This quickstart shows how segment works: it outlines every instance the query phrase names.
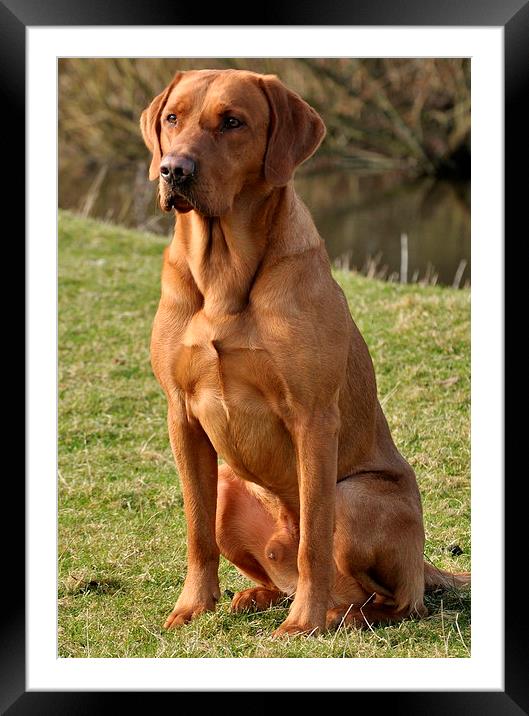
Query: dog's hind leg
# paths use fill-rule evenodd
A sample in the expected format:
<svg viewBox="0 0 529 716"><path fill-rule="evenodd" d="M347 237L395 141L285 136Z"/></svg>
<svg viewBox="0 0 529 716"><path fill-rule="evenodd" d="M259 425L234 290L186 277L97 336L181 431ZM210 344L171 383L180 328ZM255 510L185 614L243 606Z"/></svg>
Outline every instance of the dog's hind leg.
<svg viewBox="0 0 529 716"><path fill-rule="evenodd" d="M241 478L237 477L229 465L222 465L219 469L216 532L217 543L222 555L236 566L241 572L260 586L237 592L232 601L232 610L236 612L262 610L277 603L294 590L297 578L296 560L297 556L297 544L285 533L279 520L253 492Z"/></svg>
<svg viewBox="0 0 529 716"><path fill-rule="evenodd" d="M426 616L423 598L425 581L423 555L424 538L421 509L418 494L410 485L411 476L388 478L375 473L365 473L342 480L337 486L336 523L334 542L334 557L338 574L327 614L327 628L337 627L342 624L368 628L372 625L399 621L411 615Z"/></svg>

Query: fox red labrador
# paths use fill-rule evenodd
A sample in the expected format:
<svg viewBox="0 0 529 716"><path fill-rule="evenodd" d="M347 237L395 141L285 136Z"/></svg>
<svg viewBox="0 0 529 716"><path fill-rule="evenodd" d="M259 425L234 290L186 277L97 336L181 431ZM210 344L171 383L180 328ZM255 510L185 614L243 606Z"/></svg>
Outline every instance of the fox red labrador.
<svg viewBox="0 0 529 716"><path fill-rule="evenodd" d="M396 449L378 399L373 365L365 343L351 317L344 294L333 279L326 250L306 206L297 195L292 180L296 168L316 151L326 133L322 119L300 96L286 88L276 76L233 70L179 72L141 115L141 130L152 157L150 180L159 179L159 201L165 211L176 210L175 236L164 254L161 298L153 327L151 353L153 370L167 397L169 435L182 486L187 527L188 570L183 589L164 626L178 627L215 606L219 596L218 566L220 552L257 585L234 595L232 610L264 609L288 596L293 597L288 616L274 634L316 633L341 624L363 626L425 615L424 588L468 583L469 574L452 575L425 564L422 507L414 471Z"/></svg>

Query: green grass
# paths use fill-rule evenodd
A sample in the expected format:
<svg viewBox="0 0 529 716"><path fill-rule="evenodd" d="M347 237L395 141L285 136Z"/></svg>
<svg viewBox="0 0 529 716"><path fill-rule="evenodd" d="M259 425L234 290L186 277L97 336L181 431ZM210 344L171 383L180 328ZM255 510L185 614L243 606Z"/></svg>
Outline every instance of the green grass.
<svg viewBox="0 0 529 716"><path fill-rule="evenodd" d="M162 252L166 239L60 212L59 223L59 609L58 655L67 657L468 657L470 652L470 598L468 592L437 593L427 598L430 617L366 631L344 630L315 638L272 639L270 634L288 614L284 605L255 615L230 615L228 594L250 585L226 560L220 560L221 599L216 610L177 631L163 632L161 625L177 598L185 573L185 529L181 494L167 436L165 399L152 374L149 361L150 331L158 300ZM346 293L354 317L370 348L377 374L379 394L396 443L416 471L423 498L427 556L436 566L460 571L470 569L469 375L470 367L470 293L466 290L389 284L341 272L336 276ZM464 553L454 557L448 547L457 543Z"/></svg>

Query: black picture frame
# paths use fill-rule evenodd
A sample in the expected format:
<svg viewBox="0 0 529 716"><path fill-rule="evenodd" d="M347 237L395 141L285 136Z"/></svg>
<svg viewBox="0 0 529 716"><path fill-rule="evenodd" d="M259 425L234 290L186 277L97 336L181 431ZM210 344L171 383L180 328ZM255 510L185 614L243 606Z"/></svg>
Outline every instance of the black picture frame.
<svg viewBox="0 0 529 716"><path fill-rule="evenodd" d="M529 116L523 100L529 86L529 0L416 0L400 3L390 0L351 0L346 4L334 2L317 3L312 0L302 3L269 1L264 7L218 5L208 9L208 22L203 24L204 10L195 4L175 4L153 0L146 4L138 0L0 0L0 71L4 110L2 114L4 137L10 137L3 148L7 167L24 167L25 87L25 35L27 27L45 26L116 25L279 25L432 26L500 26L504 28L505 92L505 237L526 224L520 215L526 203L527 183L520 180L527 166L527 131ZM24 480L13 471L3 491L13 520L3 549L5 584L3 592L2 635L0 642L0 709L3 714L86 714L126 708L126 698L132 696L134 708L156 713L159 708L159 696L175 699L176 694L145 692L27 692L25 684L24 530ZM515 478L511 486L505 478L505 649L504 658L505 690L501 692L355 692L351 708L366 708L357 699L369 704L370 709L388 709L391 713L422 714L512 714L529 713L527 618L522 608L525 595L517 581L516 564L525 564L521 550L526 543L524 519L514 516L521 505ZM25 216L24 197L19 181L7 181L5 203L10 213L20 218ZM495 606L491 605L491 619L502 618ZM13 331L21 322L8 317L12 322ZM490 579L503 579L503 575L491 575Z"/></svg>

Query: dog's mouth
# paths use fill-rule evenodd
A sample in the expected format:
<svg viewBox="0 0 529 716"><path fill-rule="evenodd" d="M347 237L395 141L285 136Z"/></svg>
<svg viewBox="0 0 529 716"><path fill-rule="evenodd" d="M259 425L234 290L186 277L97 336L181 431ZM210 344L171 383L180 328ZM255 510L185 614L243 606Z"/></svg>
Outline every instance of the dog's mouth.
<svg viewBox="0 0 529 716"><path fill-rule="evenodd" d="M184 193L183 188L172 187L160 187L159 195L160 201L160 205L163 211L169 212L173 209L180 213L186 213L192 210L203 213L203 208L193 196L193 192L188 190Z"/></svg>
<svg viewBox="0 0 529 716"><path fill-rule="evenodd" d="M205 217L213 216L214 214L208 204L195 198L193 191L189 190L184 194L182 189L177 189L174 187L168 187L165 191L161 189L159 193L160 205L163 211L169 212L173 209L180 213L186 213L193 210Z"/></svg>
<svg viewBox="0 0 529 716"><path fill-rule="evenodd" d="M180 213L186 213L196 208L196 206L187 199L181 195L173 192L168 196L167 201L168 208L171 209L173 208Z"/></svg>

